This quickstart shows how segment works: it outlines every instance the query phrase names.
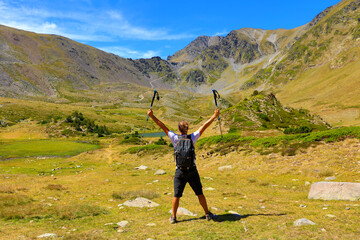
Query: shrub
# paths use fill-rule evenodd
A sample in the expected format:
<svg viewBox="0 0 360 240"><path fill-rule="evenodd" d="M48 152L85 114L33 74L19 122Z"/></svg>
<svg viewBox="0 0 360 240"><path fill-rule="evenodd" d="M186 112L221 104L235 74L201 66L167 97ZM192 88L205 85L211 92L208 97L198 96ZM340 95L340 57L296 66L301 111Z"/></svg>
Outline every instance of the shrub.
<svg viewBox="0 0 360 240"><path fill-rule="evenodd" d="M160 137L158 141L155 142L156 145L167 145L166 139L165 141L163 138L164 137Z"/></svg>
<svg viewBox="0 0 360 240"><path fill-rule="evenodd" d="M134 131L136 132L129 135L126 135L122 141L120 141L120 143L135 144L140 144L141 138L138 132L139 131Z"/></svg>

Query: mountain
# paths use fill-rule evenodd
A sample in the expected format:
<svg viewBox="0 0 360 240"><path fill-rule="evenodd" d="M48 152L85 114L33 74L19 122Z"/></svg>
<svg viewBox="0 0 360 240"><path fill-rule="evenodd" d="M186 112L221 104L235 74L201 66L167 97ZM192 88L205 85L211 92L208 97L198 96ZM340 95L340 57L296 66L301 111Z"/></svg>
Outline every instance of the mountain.
<svg viewBox="0 0 360 240"><path fill-rule="evenodd" d="M309 23L294 29L265 30L244 28L232 31L226 36L203 50L204 44L198 44L199 38L189 44L190 45L167 59L178 66L177 70L184 81L192 84L192 90L200 92L209 92L213 88L220 90L224 94L237 94L250 95L254 90L274 92L283 103L296 107L303 107L311 110L323 116L330 122L336 125L344 125L359 124L360 114L360 83L358 79L360 72L360 0L344 0L320 13ZM194 46L200 46L199 51L193 50ZM185 50L189 47L194 55ZM191 63L188 59L194 59Z"/></svg>
<svg viewBox="0 0 360 240"><path fill-rule="evenodd" d="M122 58L60 36L52 35L42 35L0 26L0 96L16 97L31 96L51 96L57 98L74 99L76 95L109 95L104 92L139 91L143 88L160 88L186 90L201 93L208 93L214 88L232 97L239 97L249 95L255 90L273 92L284 104L299 108L307 108L325 117L326 120L336 125L358 124L360 117L360 84L358 80L360 66L360 0L344 0L320 13L309 23L294 29L285 29L269 30L245 28L234 30L224 37L218 36L200 36L183 49L164 60L158 57L134 60Z"/></svg>
<svg viewBox="0 0 360 240"><path fill-rule="evenodd" d="M3 26L0 27L0 96L11 97L32 96L43 95L56 97L67 96L69 92L98 90L97 87L109 85L127 89L129 84L133 87L139 86L154 87L155 83L157 87L166 88L170 87L166 80L154 83L151 82L169 73L176 79L172 66L167 62L158 57L147 59L132 60L123 58L71 40L61 36L37 34L30 32L15 29Z"/></svg>

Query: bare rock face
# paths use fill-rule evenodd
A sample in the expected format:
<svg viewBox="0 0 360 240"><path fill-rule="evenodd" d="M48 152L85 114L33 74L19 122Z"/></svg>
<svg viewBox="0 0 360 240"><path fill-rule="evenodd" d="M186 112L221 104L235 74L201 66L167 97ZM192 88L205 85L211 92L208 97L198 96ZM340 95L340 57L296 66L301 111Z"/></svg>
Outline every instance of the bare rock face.
<svg viewBox="0 0 360 240"><path fill-rule="evenodd" d="M312 184L308 197L310 199L335 200L344 200L355 201L360 200L360 183L340 182L319 182Z"/></svg>

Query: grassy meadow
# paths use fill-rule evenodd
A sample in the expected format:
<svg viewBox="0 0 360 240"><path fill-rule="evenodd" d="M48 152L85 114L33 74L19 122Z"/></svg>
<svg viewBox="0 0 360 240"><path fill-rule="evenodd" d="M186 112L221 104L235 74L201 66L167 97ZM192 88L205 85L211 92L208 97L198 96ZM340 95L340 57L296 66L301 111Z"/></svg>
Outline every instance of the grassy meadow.
<svg viewBox="0 0 360 240"><path fill-rule="evenodd" d="M144 101L114 102L105 104L89 102L77 103L63 103L28 101L12 99L1 99L1 116L8 121L8 125L0 128L0 239L35 239L44 233L55 233L58 239L274 239L358 239L360 235L359 222L360 202L311 200L307 198L311 183L322 181L327 177L336 176L336 181L360 182L360 136L358 127L342 128L303 134L285 135L276 130L242 131L226 134L220 139L218 123L214 122L197 144L197 165L210 209L218 217L213 221L206 221L196 197L188 184L179 205L189 210L198 216L178 216L179 223L171 226L169 221L173 189L174 163L169 140L165 138L167 145L157 145L159 137L145 138L139 157L136 153L139 147L135 132L141 132L145 123L150 93L145 93ZM161 101L154 103L154 113L175 131L178 119L187 119L191 125L190 131L194 131L211 116L213 107L211 97L196 98L190 95L177 101L175 96L163 94ZM96 134L75 131L65 122L66 116L77 110L99 125L106 125L113 134L99 138ZM120 205L126 201L138 197L145 197L161 205L153 208L133 208ZM317 224L312 226L294 227L293 222L300 218L307 218ZM146 132L155 132L160 130L149 120ZM115 224L121 221L129 221L127 226L119 227ZM153 175L159 169L166 171L165 175ZM145 170L135 169L141 165L148 166ZM187 106L186 114L181 111L181 106ZM224 166L232 166L220 170Z"/></svg>

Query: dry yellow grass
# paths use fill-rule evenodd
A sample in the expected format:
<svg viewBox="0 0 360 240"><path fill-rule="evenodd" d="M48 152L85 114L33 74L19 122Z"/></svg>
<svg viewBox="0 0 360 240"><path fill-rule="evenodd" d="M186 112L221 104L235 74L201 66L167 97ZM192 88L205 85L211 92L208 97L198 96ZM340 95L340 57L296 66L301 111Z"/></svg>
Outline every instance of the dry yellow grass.
<svg viewBox="0 0 360 240"><path fill-rule="evenodd" d="M29 207L42 206L51 212L55 209L60 212L51 217L35 218L26 218L22 220L0 220L0 239L18 239L21 235L25 239L32 239L46 232L56 233L60 237L79 239L88 239L93 235L100 239L215 239L332 239L355 239L359 236L358 217L360 210L358 203L345 201L323 201L306 199L310 187L305 185L306 181L315 182L324 180L324 176L334 172L337 181L358 182L360 169L359 140L350 139L343 142L320 145L291 157L274 154L264 156L254 153L232 152L225 156L214 155L209 157L206 149L197 153L197 163L204 188L214 188L214 191L204 190L210 206L215 207L212 211L219 215L220 221L208 222L199 218L203 213L190 187L186 187L180 206L198 214L198 217L179 216L180 223L170 226L168 220L172 197L172 180L174 169L172 154L160 155L147 155L141 158L133 154L121 154L128 146L117 145L115 140L103 140L103 146L108 144L109 148L101 149L66 159L32 159L0 163L3 190L7 186L11 189L28 189L24 191L17 190L2 194L13 196L19 194L30 197L33 201ZM127 199L116 199L111 195L115 192L144 191L161 194L152 200L161 205L153 209L119 208L118 204L122 203ZM77 206L78 204L106 209L110 213L71 219L60 219L62 210L64 215L69 206ZM32 160L32 168L51 171L46 175L24 174L20 168ZM291 224L296 220L305 217L317 223L315 226L295 227ZM125 219L130 223L120 233L114 225L104 225L108 223L116 223ZM157 169L163 169L168 173L160 176L153 175ZM219 171L218 166L233 165L231 170ZM48 189L50 185L62 185L62 190ZM141 165L149 166L148 170L134 170ZM237 211L240 217L232 215L227 211ZM146 226L152 222L157 226ZM327 214L336 215L330 219ZM60 169L52 171L53 167ZM300 205L308 206L303 209Z"/></svg>

